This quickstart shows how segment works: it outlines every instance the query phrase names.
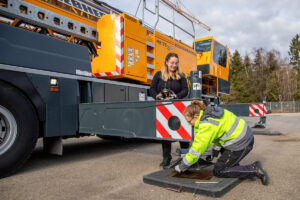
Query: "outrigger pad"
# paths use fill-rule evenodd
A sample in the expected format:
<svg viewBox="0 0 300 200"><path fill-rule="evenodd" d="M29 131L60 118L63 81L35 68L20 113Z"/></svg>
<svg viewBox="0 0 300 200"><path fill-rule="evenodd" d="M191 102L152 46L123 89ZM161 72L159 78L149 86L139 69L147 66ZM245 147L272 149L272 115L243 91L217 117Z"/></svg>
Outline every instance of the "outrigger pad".
<svg viewBox="0 0 300 200"><path fill-rule="evenodd" d="M281 135L281 132L277 131L273 131L273 130L267 128L261 129L256 128L252 128L252 130L253 134L258 135Z"/></svg>
<svg viewBox="0 0 300 200"><path fill-rule="evenodd" d="M212 165L208 166L199 170L190 170L184 173L178 173L173 170L175 169L168 169L155 172L144 176L143 180L145 183L162 187L178 192L188 192L196 194L200 194L215 197L221 197L231 189L241 182L241 180L237 178L218 178L212 175Z"/></svg>

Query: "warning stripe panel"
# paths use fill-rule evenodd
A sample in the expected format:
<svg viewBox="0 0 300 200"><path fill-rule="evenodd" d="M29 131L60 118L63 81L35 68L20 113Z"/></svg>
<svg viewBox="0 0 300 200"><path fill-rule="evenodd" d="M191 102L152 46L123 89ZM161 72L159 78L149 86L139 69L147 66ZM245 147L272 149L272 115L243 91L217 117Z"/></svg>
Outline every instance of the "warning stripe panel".
<svg viewBox="0 0 300 200"><path fill-rule="evenodd" d="M180 127L177 131L182 137L182 139L184 139L191 140L192 138L188 132L181 126Z"/></svg>
<svg viewBox="0 0 300 200"><path fill-rule="evenodd" d="M266 110L266 104L249 104L249 116L262 116L267 113Z"/></svg>
<svg viewBox="0 0 300 200"><path fill-rule="evenodd" d="M164 116L168 121L169 119L172 115L169 111L165 106L157 106L157 108Z"/></svg>
<svg viewBox="0 0 300 200"><path fill-rule="evenodd" d="M263 109L263 107L259 104L255 105L261 110L259 111L263 111L266 115L266 110L264 108L266 108L265 105Z"/></svg>
<svg viewBox="0 0 300 200"><path fill-rule="evenodd" d="M183 113L186 107L182 102L174 102L173 104L180 112L180 113L184 114Z"/></svg>
<svg viewBox="0 0 300 200"><path fill-rule="evenodd" d="M163 126L157 119L156 121L156 128L157 130L163 138L171 138L169 134Z"/></svg>
<svg viewBox="0 0 300 200"><path fill-rule="evenodd" d="M184 120L182 113L184 109L182 108L186 105L175 102L177 103L177 108L173 103L173 105L169 105L163 106L161 101L156 103L157 107L157 112L159 112L164 116L166 120L168 120L174 115L168 110L167 106L171 107L172 106L174 105L176 107L176 109L180 110L180 117L181 115L183 119L181 120ZM180 125L179 129L176 130L176 131L180 136L181 139L185 139L190 140L192 139L191 135L185 129L183 126L184 125ZM173 132L175 132L174 130ZM166 124L167 126L167 123Z"/></svg>
<svg viewBox="0 0 300 200"><path fill-rule="evenodd" d="M181 139L181 137L177 131L171 130L169 126L168 125L168 121L159 110L156 109L156 118L161 124L168 133L170 136L170 138L177 139Z"/></svg>

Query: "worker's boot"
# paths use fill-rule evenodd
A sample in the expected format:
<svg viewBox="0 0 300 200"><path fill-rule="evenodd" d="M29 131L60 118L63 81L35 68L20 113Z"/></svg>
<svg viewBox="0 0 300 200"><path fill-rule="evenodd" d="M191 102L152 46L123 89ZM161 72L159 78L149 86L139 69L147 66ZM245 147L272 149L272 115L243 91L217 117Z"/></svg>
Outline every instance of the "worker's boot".
<svg viewBox="0 0 300 200"><path fill-rule="evenodd" d="M260 162L258 161L257 161L253 163L255 174L255 176L259 178L260 180L261 178L261 183L264 185L268 185L269 183L269 178L267 174L263 169Z"/></svg>
<svg viewBox="0 0 300 200"><path fill-rule="evenodd" d="M164 168L170 165L170 162L172 158L171 156L167 156L169 157L164 157L162 163L161 161L160 166L162 166Z"/></svg>

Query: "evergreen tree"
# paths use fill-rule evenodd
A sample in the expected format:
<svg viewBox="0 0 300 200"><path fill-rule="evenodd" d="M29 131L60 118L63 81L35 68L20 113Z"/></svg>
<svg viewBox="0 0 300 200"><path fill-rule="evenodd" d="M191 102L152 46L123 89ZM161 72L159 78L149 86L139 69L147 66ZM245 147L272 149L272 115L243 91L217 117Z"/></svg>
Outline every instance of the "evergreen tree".
<svg viewBox="0 0 300 200"><path fill-rule="evenodd" d="M294 93L294 97L297 101L298 100L300 99L300 38L298 34L296 34L296 35L292 40L290 44L290 49L288 53L289 53L290 59L290 64L292 64L297 72L297 90L295 94Z"/></svg>
<svg viewBox="0 0 300 200"><path fill-rule="evenodd" d="M260 48L255 50L255 58L253 64L252 71L253 69L253 74L252 78L253 84L253 101L256 102L260 102L262 97L265 96L266 84L268 72L268 69L266 65L265 58L265 53L264 49Z"/></svg>
<svg viewBox="0 0 300 200"><path fill-rule="evenodd" d="M297 33L296 35L292 40L290 44L290 49L288 53L290 57L290 64L292 64L299 73L300 69L300 37Z"/></svg>
<svg viewBox="0 0 300 200"><path fill-rule="evenodd" d="M240 97L239 93L241 92L243 88L241 86L241 80L239 76L242 69L242 59L239 52L236 49L235 52L234 52L231 60L232 66L232 79L231 83L232 87L231 96L232 94L232 100L235 101L240 102Z"/></svg>
<svg viewBox="0 0 300 200"><path fill-rule="evenodd" d="M253 97L254 91L254 87L252 80L252 71L251 66L252 68L251 60L248 55L249 54L246 54L243 61L243 69L241 74L241 78L243 82L243 86L244 90L242 96L242 102L246 103L247 102L253 102L254 100L254 95Z"/></svg>

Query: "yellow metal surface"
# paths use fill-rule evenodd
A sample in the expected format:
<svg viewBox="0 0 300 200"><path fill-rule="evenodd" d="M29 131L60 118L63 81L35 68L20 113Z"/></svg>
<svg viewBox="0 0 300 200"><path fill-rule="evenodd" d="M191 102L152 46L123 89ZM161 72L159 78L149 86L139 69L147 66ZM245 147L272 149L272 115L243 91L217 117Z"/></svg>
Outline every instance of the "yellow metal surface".
<svg viewBox="0 0 300 200"><path fill-rule="evenodd" d="M152 76L164 66L164 63L166 55L171 52L177 53L179 57L179 63L182 70L186 75L186 76L193 70L197 70L196 59L196 53L193 49L193 48L181 42L175 40L157 31L155 31L154 35L149 37L151 37L154 41L155 47L155 58L154 62L155 68L151 73Z"/></svg>
<svg viewBox="0 0 300 200"><path fill-rule="evenodd" d="M108 77L113 79L118 78L125 78L145 83L147 79L146 50L147 50L146 43L146 28L140 25L138 20L129 16L125 14L121 14L124 20L123 24L124 28L124 36L123 34L124 42L123 50L124 64L124 73L122 76L118 76ZM95 73L116 72L116 52L118 47L116 45L116 34L115 19L117 15L112 14L101 17L97 24L97 28L99 37L99 41L101 44L101 49L98 49L97 52L99 56L95 58L92 62L92 72Z"/></svg>
<svg viewBox="0 0 300 200"><path fill-rule="evenodd" d="M147 75L146 54L147 47L146 44L146 28L140 25L138 20L125 14L120 15L124 18L124 62L125 78L130 78L138 81L145 82L147 81Z"/></svg>
<svg viewBox="0 0 300 200"><path fill-rule="evenodd" d="M116 70L116 54L115 45L116 41L115 36L115 19L116 15L105 15L97 22L98 38L98 40L101 44L101 48L97 50L98 57L95 57L91 64L92 64L92 73L111 72L117 71Z"/></svg>
<svg viewBox="0 0 300 200"><path fill-rule="evenodd" d="M213 59L213 55L211 58L210 73L211 75L216 77L219 78L223 79L227 81L228 80L229 70L229 59L230 61L229 53L228 49L225 47L227 50L227 60L226 67L221 66L215 63ZM212 41L214 41L212 45L212 51L214 50L214 46L215 42L217 42L219 45L224 46L216 41L214 40Z"/></svg>
<svg viewBox="0 0 300 200"><path fill-rule="evenodd" d="M193 71L197 70L196 53L193 48L179 41L175 41L175 52L179 55L180 65L182 70L185 74L187 76L189 75L191 71Z"/></svg>
<svg viewBox="0 0 300 200"><path fill-rule="evenodd" d="M194 40L196 42L203 41L211 39L211 47L210 51L197 53L197 65L209 65L209 74L203 74L203 88L209 93L218 93L218 83L217 78L220 78L226 81L228 81L230 68L230 56L229 49L215 40L214 40L212 36L201 38ZM227 49L227 58L226 67L224 67L216 63L215 62L213 58L214 54L214 47L215 43L217 43Z"/></svg>

